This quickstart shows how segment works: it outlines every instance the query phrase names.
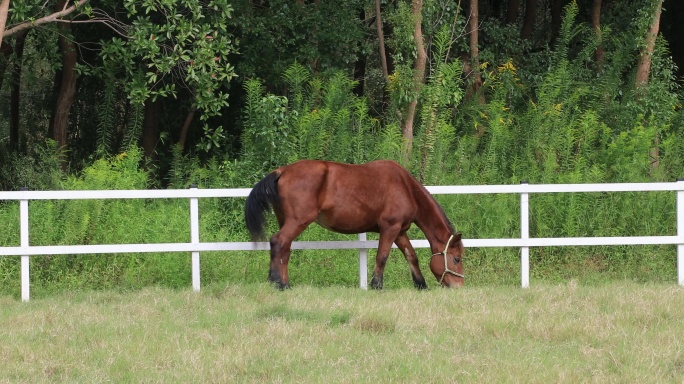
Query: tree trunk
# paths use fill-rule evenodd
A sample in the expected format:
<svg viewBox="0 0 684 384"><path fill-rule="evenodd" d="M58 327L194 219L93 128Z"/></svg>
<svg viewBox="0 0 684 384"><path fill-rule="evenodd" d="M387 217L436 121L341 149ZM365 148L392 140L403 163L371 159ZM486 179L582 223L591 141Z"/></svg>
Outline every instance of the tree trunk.
<svg viewBox="0 0 684 384"><path fill-rule="evenodd" d="M516 23L519 13L520 4L520 0L509 0L508 3L506 15L505 22L509 24Z"/></svg>
<svg viewBox="0 0 684 384"><path fill-rule="evenodd" d="M181 128L180 136L178 145L180 146L181 152L185 152L184 151L188 131L193 119L196 112L196 107L192 106L187 115L183 125Z"/></svg>
<svg viewBox="0 0 684 384"><path fill-rule="evenodd" d="M416 48L417 55L414 64L413 87L413 92L414 96L409 103L405 114L405 118L402 125L402 133L404 140L404 159L407 163L412 149L413 139L413 126L415 118L418 99L424 82L427 56L423 41L422 26L422 10L423 0L412 0L412 13L414 20L414 41Z"/></svg>
<svg viewBox="0 0 684 384"><path fill-rule="evenodd" d="M5 73L7 69L9 62L9 58L13 51L13 47L6 40L0 44L0 89L2 89L3 82L5 77Z"/></svg>
<svg viewBox="0 0 684 384"><path fill-rule="evenodd" d="M641 94L644 90L648 83L650 73L651 61L651 57L653 53L657 36L659 31L660 19L662 4L662 0L660 0L655 7L652 22L645 39L645 47L642 49L637 68L635 86L637 90L637 95Z"/></svg>
<svg viewBox="0 0 684 384"><path fill-rule="evenodd" d="M390 46L385 45L385 49L386 53L385 57L387 64L387 69L389 75L395 72L394 57L394 49ZM393 35L393 28L392 24L383 21L383 26L382 30L384 38L386 38Z"/></svg>
<svg viewBox="0 0 684 384"><path fill-rule="evenodd" d="M61 57L62 67L60 72L61 76L58 93L53 114L52 125L52 137L57 143L58 148L62 150L66 149L68 144L68 134L69 116L76 92L76 85L77 75L75 70L77 62L77 54L75 45L71 40L71 29L68 23L58 25L59 36L58 37L58 43L61 53ZM67 163L67 159L62 157L61 162L62 169L66 171ZM66 0L62 0L57 4L58 10L62 9L66 4Z"/></svg>
<svg viewBox="0 0 684 384"><path fill-rule="evenodd" d="M6 21L8 17L8 12L10 1L8 0L0 0L0 46L2 46L3 37L6 24Z"/></svg>
<svg viewBox="0 0 684 384"><path fill-rule="evenodd" d="M595 34L598 41L598 45L595 52L595 59L600 69L604 62L604 49L602 43L602 38L600 21L601 7L602 0L593 0L593 3L591 17L591 22L592 28Z"/></svg>
<svg viewBox="0 0 684 384"><path fill-rule="evenodd" d="M74 12L91 0L77 0L70 6L68 8L66 0L61 2L62 7L59 7L58 11L52 14L37 19L31 18L27 18L27 20L3 31L4 37L11 36L47 23L55 22Z"/></svg>
<svg viewBox="0 0 684 384"><path fill-rule="evenodd" d="M655 8L651 25L646 35L644 49L642 49L637 68L635 83L637 99L645 95L650 73L651 62L651 58L654 51L656 39L659 32L660 20L662 5L662 0L659 0ZM654 146L650 152L652 169L659 168L659 143L660 141L658 131L654 139Z"/></svg>
<svg viewBox="0 0 684 384"><path fill-rule="evenodd" d="M154 161L156 157L156 146L159 139L159 125L161 113L161 99L157 98L155 101L149 100L145 102L142 139L143 148L145 157L148 162Z"/></svg>
<svg viewBox="0 0 684 384"><path fill-rule="evenodd" d="M381 63L383 76L386 83L388 82L388 77L389 73L388 71L387 56L386 56L384 39L382 18L381 17L381 13L380 0L375 0L376 20L376 25L378 37Z"/></svg>
<svg viewBox="0 0 684 384"><path fill-rule="evenodd" d="M390 96L388 84L389 80L389 74L393 74L395 72L394 57L394 51L392 47L384 44L384 39L393 35L393 25L387 22L382 22L381 32L383 36L383 46L386 53L381 57L384 57L387 68L387 73L388 75L385 79L385 86L383 87L382 102L380 112L381 115L384 115L387 107L390 105Z"/></svg>
<svg viewBox="0 0 684 384"><path fill-rule="evenodd" d="M521 35L520 35L522 39L527 39L531 38L533 32L536 19L537 7L537 0L526 0L525 11L524 16L523 25L521 29Z"/></svg>
<svg viewBox="0 0 684 384"><path fill-rule="evenodd" d="M484 99L482 94L478 92L482 84L482 78L479 70L480 66L479 61L478 33L479 21L479 13L478 0L470 0L470 15L468 21L467 30L470 37L470 66L472 70L470 76L470 85L467 91L466 97L476 96L480 104L484 103Z"/></svg>
<svg viewBox="0 0 684 384"><path fill-rule="evenodd" d="M15 53L15 62L13 66L12 77L12 84L10 106L10 122L9 126L10 130L9 141L10 150L19 151L19 142L20 106L21 79L22 69L22 60L24 49L24 45L28 32L28 30L20 32L16 35L14 51Z"/></svg>

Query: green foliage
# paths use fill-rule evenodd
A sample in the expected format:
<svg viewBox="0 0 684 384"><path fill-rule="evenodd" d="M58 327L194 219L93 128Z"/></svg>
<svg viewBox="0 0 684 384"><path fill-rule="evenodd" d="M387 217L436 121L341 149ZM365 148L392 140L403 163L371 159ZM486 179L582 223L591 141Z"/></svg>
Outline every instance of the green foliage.
<svg viewBox="0 0 684 384"><path fill-rule="evenodd" d="M411 5L407 2L398 2L396 7L393 11L386 15L388 21L393 27L393 33L391 37L386 40L386 45L394 51L393 58L399 65L404 64L411 65L415 56L415 43L413 38L414 26L414 18L411 12Z"/></svg>
<svg viewBox="0 0 684 384"><path fill-rule="evenodd" d="M283 96L270 95L263 96L261 83L257 80L248 80L245 84L246 97L247 97L244 120L245 124L242 139L242 145L243 151L252 162L260 165L260 169L266 170L280 164L286 164L291 157L294 144L291 139L290 122L292 115L287 111L288 99Z"/></svg>
<svg viewBox="0 0 684 384"><path fill-rule="evenodd" d="M266 172L278 166L304 158L323 159L345 162L363 162L369 160L367 148L372 148L374 137L373 121L370 117L366 101L353 95L352 90L355 84L341 72L335 73L326 78L313 77L309 71L299 64L293 64L284 74L284 81L288 86L289 98L272 94L264 95L261 82L257 80L248 80L245 84L245 90L247 95L242 139L243 158L257 165L257 172Z"/></svg>
<svg viewBox="0 0 684 384"><path fill-rule="evenodd" d="M256 1L239 0L231 3L239 17L232 20L236 36L241 41L240 48L241 58L237 66L237 72L248 78L262 78L267 84L282 85L281 76L295 61L322 72L335 71L345 68L350 68L360 55L366 54L369 49L364 41L366 31L362 22L359 18L359 12L368 5L360 0L353 0L341 2L330 1L310 2L292 2L288 0Z"/></svg>
<svg viewBox="0 0 684 384"><path fill-rule="evenodd" d="M304 158L360 163L376 159L403 159L399 112L410 100L418 100L413 153L404 165L425 184L452 184L589 183L667 181L684 176L684 115L675 66L664 38L657 38L648 87L638 94L634 90L634 70L651 15L652 0L640 0L629 7L603 7L601 41L593 34L576 2L569 2L557 38L539 43L542 33L527 41L517 38L519 27L485 19L481 33L482 102L466 98L462 64L455 54L466 49L467 36L456 36L466 22L464 11L447 2L425 1L423 18L429 59L426 83L418 95L413 86L413 19L408 2L383 4L393 35L387 36L396 68L385 85L389 99L375 100L354 96L349 65L366 49L358 2L276 2L209 3L126 2L131 40L108 39L102 52L103 68L80 67L81 73L109 79L98 92L96 158L80 174L64 177L57 165L54 145L27 146L36 153L26 157L0 151L0 182L4 189L134 189L157 185L141 167L141 155L137 145L143 127L143 101L159 97L191 95L205 129L195 137L196 153L169 144L168 166L160 174L170 188L187 188L191 183L203 188L249 187L274 168ZM32 202L32 244L86 244L184 241L187 237L187 201L120 201ZM545 194L532 196L531 233L532 237L673 235L675 200L672 193L611 193L607 194ZM152 284L180 287L189 285L188 255L36 256L32 262L41 290L75 287L139 287ZM531 250L533 278L552 282L574 278L595 282L611 278L657 281L672 280L672 247L561 247ZM446 212L466 238L518 237L519 231L519 201L511 195L438 196ZM356 286L356 257L352 251L296 252L292 259L293 284ZM469 284L518 285L519 258L516 249L471 249L465 258ZM203 277L208 282L263 282L268 253L203 253ZM247 241L242 215L244 199L202 199L202 241ZM207 120L224 110L229 86L244 103L234 128ZM0 237L0 244L18 243L17 205L0 204L0 221L10 223ZM410 286L407 269L400 254L388 264L388 287ZM14 287L19 275L14 259L0 259L1 283ZM301 240L349 239L314 226L301 234ZM17 18L36 13L38 3L12 3ZM603 62L594 61L594 52L600 43L607 53ZM230 33L243 39L240 59L235 58L236 43ZM235 71L241 73L241 91L229 82ZM224 151L225 141L241 139L234 149ZM126 91L131 101L122 103L117 95ZM418 239L423 235L413 227L409 235ZM175 133L165 132L165 140L173 140ZM242 16L233 20L231 6ZM367 67L378 66L371 55ZM373 107L388 102L380 111Z"/></svg>
<svg viewBox="0 0 684 384"><path fill-rule="evenodd" d="M319 89L317 82L312 82L309 87L311 91L305 104L308 108L297 111L293 129L295 133L296 156L288 160L292 161L303 158L326 159L347 162L352 162L356 156L357 161L365 151L352 153L364 145L365 133L370 131L369 127L365 126L367 109L365 107L365 101L355 98L351 92L354 84L344 75L338 72L325 81Z"/></svg>
<svg viewBox="0 0 684 384"><path fill-rule="evenodd" d="M106 82L105 93L99 111L97 131L97 154L100 156L105 156L110 154L113 143L113 128L115 124L115 90L116 82L113 80Z"/></svg>
<svg viewBox="0 0 684 384"><path fill-rule="evenodd" d="M158 97L177 97L179 86L187 87L193 95L193 106L203 112L199 119L205 123L210 117L220 115L222 108L228 105L228 94L223 90L236 75L228 57L237 50L227 22L232 16L233 7L225 1L213 1L207 4L194 1L175 2L152 0L142 1L127 1L123 4L131 23L126 40L114 38L104 43L101 56L111 77L123 76L128 80L124 83L128 94L133 103L140 104ZM211 137L202 149L209 150L218 143ZM219 129L210 129L205 125L209 135L216 135Z"/></svg>
<svg viewBox="0 0 684 384"><path fill-rule="evenodd" d="M461 64L458 60L448 61L448 52L451 47L452 42L449 29L445 25L436 36L434 44L435 51L434 55L435 61L432 67L432 71L422 92L422 105L420 110L417 137L418 147L414 152L419 158L413 162L419 164L417 174L420 181L427 184L439 183L447 175L451 174L451 169L443 167L449 162L450 153L455 137L456 129L451 120L451 109L460 103L463 96L463 84L460 77L462 70Z"/></svg>
<svg viewBox="0 0 684 384"><path fill-rule="evenodd" d="M403 110L406 104L418 97L414 89L413 80L413 70L412 65L405 63L400 63L395 66L395 72L389 75L389 81L388 86L390 98L390 110L395 111ZM388 116L388 120L397 119L392 116Z"/></svg>
<svg viewBox="0 0 684 384"><path fill-rule="evenodd" d="M40 190L61 189L63 174L60 168L59 159L63 154L57 147L56 143L52 140L46 140L45 142L32 148L30 153L26 155L19 155L10 152L6 152L0 148L0 190L18 190L24 187L34 190Z"/></svg>

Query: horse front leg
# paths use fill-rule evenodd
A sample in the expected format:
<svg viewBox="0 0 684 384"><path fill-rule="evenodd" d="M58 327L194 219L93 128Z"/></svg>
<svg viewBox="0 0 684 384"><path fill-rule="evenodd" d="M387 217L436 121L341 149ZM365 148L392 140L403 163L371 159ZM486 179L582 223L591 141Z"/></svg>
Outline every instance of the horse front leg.
<svg viewBox="0 0 684 384"><path fill-rule="evenodd" d="M397 246L403 253L409 265L414 283L415 287L420 290L428 288L424 278L420 270L417 254L412 246L408 237L405 232L404 232L399 235L395 241L395 243Z"/></svg>
<svg viewBox="0 0 684 384"><path fill-rule="evenodd" d="M371 282L371 288L376 289L383 289L383 278L385 266L390 253L392 244L399 231L390 229L390 230L381 231L380 234L379 244L376 257L376 261Z"/></svg>

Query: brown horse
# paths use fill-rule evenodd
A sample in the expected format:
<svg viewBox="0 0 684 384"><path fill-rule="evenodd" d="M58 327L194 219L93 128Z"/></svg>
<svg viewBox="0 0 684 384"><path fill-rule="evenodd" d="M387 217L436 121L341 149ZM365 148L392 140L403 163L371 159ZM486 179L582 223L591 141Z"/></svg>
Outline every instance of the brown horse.
<svg viewBox="0 0 684 384"><path fill-rule="evenodd" d="M250 193L245 205L245 217L246 225L254 240L263 238L265 219L264 212L272 206L281 229L270 238L271 259L268 279L282 289L289 287L288 265L292 241L314 221L328 230L343 233L379 232L380 236L371 287L381 289L383 285L383 273L393 242L403 252L409 265L416 288L424 290L427 286L419 267L417 255L406 234L411 224L415 223L424 232L433 252L430 267L440 284L451 287L464 285L463 266L461 260L464 250L460 232L455 232L442 209L427 190L396 162L380 160L360 165L355 165L313 160L303 160L276 169L256 184Z"/></svg>

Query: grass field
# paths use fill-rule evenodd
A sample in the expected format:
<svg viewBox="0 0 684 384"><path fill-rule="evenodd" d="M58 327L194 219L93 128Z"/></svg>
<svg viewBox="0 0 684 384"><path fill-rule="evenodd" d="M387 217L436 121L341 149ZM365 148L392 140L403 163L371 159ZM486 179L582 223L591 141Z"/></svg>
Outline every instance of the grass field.
<svg viewBox="0 0 684 384"><path fill-rule="evenodd" d="M154 288L131 292L70 292L22 303L13 298L0 296L0 355L3 359L0 382L216 382L304 382L319 383L408 382L533 382L589 382L612 383L643 382L680 382L684 376L684 289L674 285L644 285L622 282L582 287L573 281L562 285L541 285L526 289L503 287L468 287L458 290L432 289L423 293L405 288L378 292L347 288L319 288L300 286L285 292L276 291L267 284L208 286L200 293Z"/></svg>

